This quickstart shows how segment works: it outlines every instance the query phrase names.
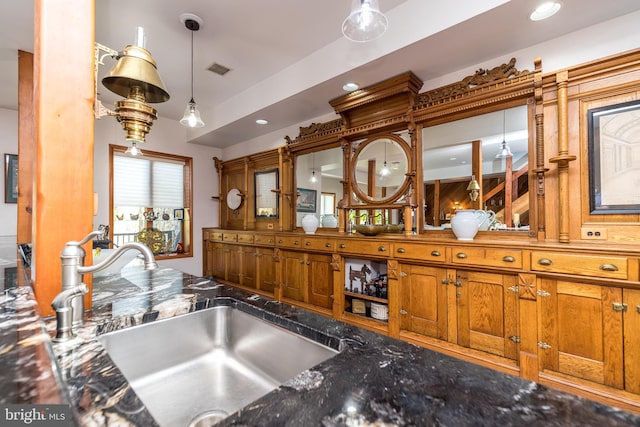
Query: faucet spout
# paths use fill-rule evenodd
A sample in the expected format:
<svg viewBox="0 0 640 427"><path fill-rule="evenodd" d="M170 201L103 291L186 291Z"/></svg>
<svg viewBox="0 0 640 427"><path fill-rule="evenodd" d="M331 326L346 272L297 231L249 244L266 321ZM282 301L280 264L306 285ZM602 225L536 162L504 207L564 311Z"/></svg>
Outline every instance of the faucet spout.
<svg viewBox="0 0 640 427"><path fill-rule="evenodd" d="M77 273L84 274L92 273L103 270L114 262L126 251L130 249L138 250L143 256L145 261L144 266L144 270L152 270L158 267L153 254L149 247L139 242L129 242L120 246L108 257L99 263L91 266L77 266Z"/></svg>

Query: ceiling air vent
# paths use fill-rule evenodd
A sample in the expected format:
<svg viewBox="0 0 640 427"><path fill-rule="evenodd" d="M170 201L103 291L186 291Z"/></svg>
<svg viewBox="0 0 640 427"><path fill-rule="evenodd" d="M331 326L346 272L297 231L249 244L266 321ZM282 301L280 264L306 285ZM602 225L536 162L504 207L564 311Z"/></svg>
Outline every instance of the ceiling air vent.
<svg viewBox="0 0 640 427"><path fill-rule="evenodd" d="M213 63L209 68L208 66L208 70L212 72L222 76L226 74L226 73L230 71L230 69L225 66L222 65L217 63Z"/></svg>

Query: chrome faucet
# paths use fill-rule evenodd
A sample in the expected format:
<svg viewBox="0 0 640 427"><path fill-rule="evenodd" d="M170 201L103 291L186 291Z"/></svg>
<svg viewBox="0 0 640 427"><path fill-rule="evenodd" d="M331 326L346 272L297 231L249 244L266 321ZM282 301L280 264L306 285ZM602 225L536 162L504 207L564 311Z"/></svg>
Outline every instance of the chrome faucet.
<svg viewBox="0 0 640 427"><path fill-rule="evenodd" d="M52 302L52 306L56 312L57 331L54 340L56 342L62 342L70 340L75 336L72 329L72 322L73 314L72 301L76 296L82 298L82 296L88 292L88 287L83 283L68 289L64 290L57 295Z"/></svg>
<svg viewBox="0 0 640 427"><path fill-rule="evenodd" d="M123 254L127 249L135 249L142 253L145 259L144 266L144 270L150 270L158 267L152 252L146 245L138 242L132 242L126 243L118 247L109 257L95 265L89 266L84 266L84 260L86 253L82 246L90 240L103 235L102 231L93 231L81 241L73 241L67 242L65 247L61 253L62 275L62 290L63 292L77 287L82 284L82 274L90 274L99 271L109 266ZM84 303L83 294L71 294L70 301L72 320L72 326L77 326L83 324Z"/></svg>

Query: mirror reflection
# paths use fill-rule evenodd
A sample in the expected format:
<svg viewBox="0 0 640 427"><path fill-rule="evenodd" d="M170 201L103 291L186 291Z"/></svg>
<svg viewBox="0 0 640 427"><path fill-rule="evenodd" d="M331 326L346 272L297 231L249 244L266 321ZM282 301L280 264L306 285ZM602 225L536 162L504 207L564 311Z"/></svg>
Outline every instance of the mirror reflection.
<svg viewBox="0 0 640 427"><path fill-rule="evenodd" d="M298 196L305 195L304 205L305 209L296 209L296 226L301 227L303 217L310 213L316 216L320 222L320 227L331 228L337 227L337 204L343 197L343 188L342 184L343 174L343 155L341 147L337 147L302 155L296 157L296 183L298 190ZM314 200L306 200L313 196Z"/></svg>
<svg viewBox="0 0 640 427"><path fill-rule="evenodd" d="M524 105L425 128L422 133L423 143L424 211L425 229L440 229L450 227L449 221L458 209L482 209L495 213L495 219L490 226L491 230L508 229L527 229L529 224L528 165L529 132L528 127L528 108ZM474 177L480 186L477 200L473 201L470 196L470 185Z"/></svg>
<svg viewBox="0 0 640 427"><path fill-rule="evenodd" d="M401 191L406 181L406 174L409 168L408 160L405 149L401 146L400 142L390 137L382 137L369 141L363 141L354 154L355 158L352 167L352 179L355 184L353 188L360 200L376 202L389 201ZM407 135L397 137L409 144Z"/></svg>

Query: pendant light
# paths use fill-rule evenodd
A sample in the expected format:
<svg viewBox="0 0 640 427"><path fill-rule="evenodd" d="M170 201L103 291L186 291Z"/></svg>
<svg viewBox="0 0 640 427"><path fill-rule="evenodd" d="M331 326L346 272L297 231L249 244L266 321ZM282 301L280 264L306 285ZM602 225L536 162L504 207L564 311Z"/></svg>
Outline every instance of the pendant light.
<svg viewBox="0 0 640 427"><path fill-rule="evenodd" d="M312 183L316 183L318 180L315 174L315 153L312 153L312 173L310 178L310 182Z"/></svg>
<svg viewBox="0 0 640 427"><path fill-rule="evenodd" d="M512 157L512 153L509 147L506 142L506 110L504 110L503 113L503 139L500 150L499 151L496 156L496 158L500 159L510 157Z"/></svg>
<svg viewBox="0 0 640 427"><path fill-rule="evenodd" d="M390 171L387 164L387 151L386 149L387 143L385 140L384 145L384 160L383 167L380 172L380 176L384 178L385 177L389 176L391 172Z"/></svg>
<svg viewBox="0 0 640 427"><path fill-rule="evenodd" d="M388 22L386 17L379 9L378 0L352 0L352 11L342 24L342 31L345 37L350 40L356 42L366 42L374 40L382 36L387 31Z"/></svg>
<svg viewBox="0 0 640 427"><path fill-rule="evenodd" d="M184 14L180 17L186 28L191 31L191 98L188 103L183 116L180 122L182 125L190 127L203 127L204 123L200 117L200 113L197 108L197 105L194 99L193 91L193 60L194 32L199 30L202 21L198 16L191 14Z"/></svg>

